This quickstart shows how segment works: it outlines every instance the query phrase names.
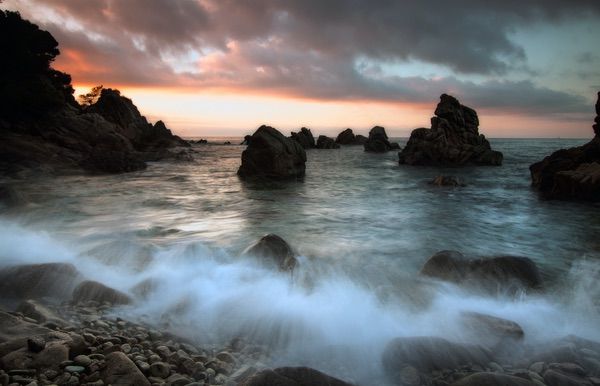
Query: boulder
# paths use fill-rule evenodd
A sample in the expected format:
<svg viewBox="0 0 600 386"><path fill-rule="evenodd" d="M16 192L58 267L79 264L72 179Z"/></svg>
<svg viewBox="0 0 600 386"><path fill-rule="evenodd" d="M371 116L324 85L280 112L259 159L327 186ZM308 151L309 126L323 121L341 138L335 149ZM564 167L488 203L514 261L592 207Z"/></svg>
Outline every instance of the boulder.
<svg viewBox="0 0 600 386"><path fill-rule="evenodd" d="M286 179L302 178L305 173L305 169L306 155L305 151L299 143L284 136L277 130L271 127L263 125L253 134L248 146L242 153L242 162L237 174L242 178Z"/></svg>
<svg viewBox="0 0 600 386"><path fill-rule="evenodd" d="M361 135L355 135L352 130L353 129L348 128L343 131L339 133L335 141L337 143L341 145L363 145L367 140L367 138Z"/></svg>
<svg viewBox="0 0 600 386"><path fill-rule="evenodd" d="M460 253L456 251L441 251L430 257L421 270L422 275L428 276L462 285L476 287L493 292L512 293L517 291L541 288L542 283L541 276L535 263L530 259L525 257L509 256L475 259L467 259Z"/></svg>
<svg viewBox="0 0 600 386"><path fill-rule="evenodd" d="M248 247L242 254L244 256L249 256L257 258L262 262L268 265L273 265L282 271L292 271L297 263L294 252L287 242L280 237L274 234L269 234L264 236L254 244Z"/></svg>
<svg viewBox="0 0 600 386"><path fill-rule="evenodd" d="M440 176L436 176L433 180L429 182L430 185L439 186L464 187L467 184L462 183L460 179L460 178L453 176L448 176L438 175Z"/></svg>
<svg viewBox="0 0 600 386"><path fill-rule="evenodd" d="M501 152L493 151L489 143L483 134L479 134L479 121L476 111L462 104L455 98L446 94L442 94L435 111L435 115L431 120L431 129L421 128L413 130L407 144L399 154L399 163L411 165L444 165L459 166L468 164L483 165L501 165L503 157Z"/></svg>
<svg viewBox="0 0 600 386"><path fill-rule="evenodd" d="M283 367L272 370L268 369L260 371L241 383L240 386L328 386L351 386L351 384L330 376L317 370L306 367Z"/></svg>
<svg viewBox="0 0 600 386"><path fill-rule="evenodd" d="M130 297L126 294L112 288L108 287L101 283L95 281L87 280L80 283L73 291L72 296L72 300L74 303L78 303L90 301L95 301L99 303L107 302L115 305L124 304L130 304L132 301Z"/></svg>
<svg viewBox="0 0 600 386"><path fill-rule="evenodd" d="M465 326L467 334L474 338L478 343L483 344L489 347L504 343L516 342L522 340L524 336L524 332L521 326L517 323L513 321L493 316L475 312L463 312L461 315L461 323Z"/></svg>
<svg viewBox="0 0 600 386"><path fill-rule="evenodd" d="M26 300L19 304L15 311L22 313L25 316L33 319L39 322L39 323L50 322L60 326L64 326L68 323L61 318L53 311L44 305L39 302L35 300Z"/></svg>
<svg viewBox="0 0 600 386"><path fill-rule="evenodd" d="M364 144L364 148L366 152L371 152L380 153L389 151L400 147L396 144L390 143L387 135L384 128L380 126L375 126L370 130L368 139Z"/></svg>
<svg viewBox="0 0 600 386"><path fill-rule="evenodd" d="M13 266L0 269L0 292L4 298L33 299L38 299L46 297L60 299L64 300L68 298L74 287L81 278L80 274L72 264L62 263L45 263L43 264L34 264Z"/></svg>
<svg viewBox="0 0 600 386"><path fill-rule="evenodd" d="M305 149L315 148L315 140L311 130L306 128L307 127L302 127L298 133L294 132L291 133L291 138L297 142Z"/></svg>
<svg viewBox="0 0 600 386"><path fill-rule="evenodd" d="M322 135L321 134L318 138L316 148L321 149L339 149L340 145L335 142L332 138Z"/></svg>
<svg viewBox="0 0 600 386"><path fill-rule="evenodd" d="M523 378L505 374L486 372L482 372L469 375L451 384L451 386L537 386L534 382Z"/></svg>
<svg viewBox="0 0 600 386"><path fill-rule="evenodd" d="M544 382L549 386L594 386L588 379L578 374L570 373L556 369L549 369L543 374Z"/></svg>
<svg viewBox="0 0 600 386"><path fill-rule="evenodd" d="M31 323L8 313L0 311L0 357L12 350L9 348L3 343L17 339L23 339L16 348L24 346L24 343L28 337L46 334L51 332L51 330L34 323Z"/></svg>
<svg viewBox="0 0 600 386"><path fill-rule="evenodd" d="M133 362L123 352L115 352L108 354L105 358L106 366L102 372L102 378L104 384L138 386L150 386L150 382L146 378Z"/></svg>
<svg viewBox="0 0 600 386"><path fill-rule="evenodd" d="M545 198L554 199L600 201L600 114L597 109L600 102L600 91L596 105L596 117L593 127L595 136L591 141L582 146L558 150L540 161L531 165L530 170L532 181L532 186L539 190Z"/></svg>
<svg viewBox="0 0 600 386"><path fill-rule="evenodd" d="M403 337L393 339L385 348L382 358L384 369L387 375L392 379L399 379L402 369L407 365L412 366L421 372L428 373L436 370L453 369L467 365L476 365L485 366L493 359L491 352L480 346L474 345L467 345L448 341L442 338L434 337Z"/></svg>

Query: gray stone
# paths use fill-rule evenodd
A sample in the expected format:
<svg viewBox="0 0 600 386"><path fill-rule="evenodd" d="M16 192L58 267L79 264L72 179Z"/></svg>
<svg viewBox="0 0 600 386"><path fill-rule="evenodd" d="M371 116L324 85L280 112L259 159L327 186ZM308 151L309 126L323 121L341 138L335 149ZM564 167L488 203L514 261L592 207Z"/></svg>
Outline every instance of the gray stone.
<svg viewBox="0 0 600 386"><path fill-rule="evenodd" d="M165 379L169 376L170 372L170 367L167 363L161 362L155 362L150 365L149 372L152 376Z"/></svg>
<svg viewBox="0 0 600 386"><path fill-rule="evenodd" d="M126 355L121 352L115 352L106 356L106 366L102 373L102 379L106 384L140 386L150 386L150 383L136 366Z"/></svg>

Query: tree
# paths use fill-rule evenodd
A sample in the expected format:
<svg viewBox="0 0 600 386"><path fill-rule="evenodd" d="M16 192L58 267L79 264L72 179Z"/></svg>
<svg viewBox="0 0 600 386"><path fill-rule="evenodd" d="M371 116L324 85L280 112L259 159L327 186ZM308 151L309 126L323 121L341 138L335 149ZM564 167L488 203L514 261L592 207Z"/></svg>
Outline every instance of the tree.
<svg viewBox="0 0 600 386"><path fill-rule="evenodd" d="M103 85L93 86L89 93L84 94L80 94L77 99L80 104L81 105L85 107L89 106L95 103L98 99L99 98L103 88Z"/></svg>

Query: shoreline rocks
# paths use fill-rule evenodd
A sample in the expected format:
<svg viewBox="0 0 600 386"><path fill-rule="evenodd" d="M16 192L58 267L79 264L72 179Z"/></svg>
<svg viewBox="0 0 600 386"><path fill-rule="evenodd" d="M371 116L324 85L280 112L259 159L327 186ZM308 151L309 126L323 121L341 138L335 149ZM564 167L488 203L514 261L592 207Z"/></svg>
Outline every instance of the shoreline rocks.
<svg viewBox="0 0 600 386"><path fill-rule="evenodd" d="M492 150L489 143L483 134L479 134L479 121L476 111L462 104L455 98L446 94L442 94L435 111L435 116L431 118L431 128L420 128L413 130L406 145L399 154L399 163L411 165L439 165L460 166L469 164L480 165L501 165L503 157L502 153Z"/></svg>
<svg viewBox="0 0 600 386"><path fill-rule="evenodd" d="M252 178L282 180L302 178L305 173L306 152L297 141L287 138L277 130L269 126L264 125L258 128L249 140L248 147L243 151L241 156L242 162L237 174L244 179Z"/></svg>
<svg viewBox="0 0 600 386"><path fill-rule="evenodd" d="M559 150L555 152L529 167L532 181L532 186L542 193L543 198L553 199L595 201L600 201L600 91L596 105L596 115L593 127L595 136L591 141L584 145L572 148Z"/></svg>
<svg viewBox="0 0 600 386"><path fill-rule="evenodd" d="M316 148L319 149L339 149L340 145L335 142L334 139L323 135L320 135L318 138Z"/></svg>
<svg viewBox="0 0 600 386"><path fill-rule="evenodd" d="M369 136L367 140L364 144L364 148L365 152L381 153L389 151L395 149L399 149L399 145L396 143L390 143L384 127L378 126L374 126L369 132Z"/></svg>
<svg viewBox="0 0 600 386"><path fill-rule="evenodd" d="M242 254L244 256L251 256L260 259L260 261L269 265L274 265L281 271L292 271L297 264L296 254L294 252L287 242L279 236L274 234L267 234L260 239L255 243L247 248Z"/></svg>
<svg viewBox="0 0 600 386"><path fill-rule="evenodd" d="M305 149L310 149L316 147L314 137L310 129L306 128L307 127L302 127L298 133L294 132L291 133L291 138L297 142Z"/></svg>
<svg viewBox="0 0 600 386"><path fill-rule="evenodd" d="M367 140L366 136L360 135L355 135L352 129L348 128L338 134L336 138L335 142L341 145L363 145Z"/></svg>

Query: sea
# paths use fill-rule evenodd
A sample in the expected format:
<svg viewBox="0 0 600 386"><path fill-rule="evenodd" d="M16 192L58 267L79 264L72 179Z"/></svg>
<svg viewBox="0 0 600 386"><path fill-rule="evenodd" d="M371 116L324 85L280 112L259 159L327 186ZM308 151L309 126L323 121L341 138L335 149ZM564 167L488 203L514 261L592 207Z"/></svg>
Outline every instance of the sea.
<svg viewBox="0 0 600 386"><path fill-rule="evenodd" d="M366 154L361 146L345 146L338 150L307 150L306 176L302 181L274 182L244 182L236 174L245 146L239 145L243 138L209 138L209 145L194 145L193 162L155 162L143 171L109 176L67 176L33 175L5 181L18 193L18 201L0 208L0 266L38 262L72 262L86 276L128 293L146 279L156 284L148 298L114 312L123 317L139 319L169 329L202 344L220 344L239 337L266 345L272 354L265 366L310 366L342 378L369 384L382 373L381 356L387 342L398 336L439 336L456 342L467 339L459 315L467 310L509 319L522 325L527 343L535 345L570 334L600 341L600 208L599 204L544 200L532 187L528 166L558 149L584 144L584 139L491 139L492 148L504 152L503 166L453 168L399 166L397 152ZM530 257L538 265L544 280L543 292L492 296L423 277L418 273L429 257L440 250L456 250L472 258L511 255ZM243 250L268 232L281 236L297 251L299 263L293 274L274 271L241 256ZM463 187L439 187L428 184L437 175L455 175L467 185ZM406 138L396 140L404 147Z"/></svg>

